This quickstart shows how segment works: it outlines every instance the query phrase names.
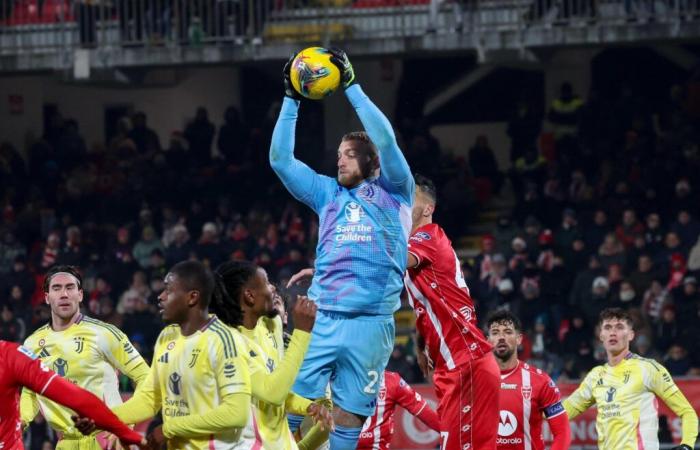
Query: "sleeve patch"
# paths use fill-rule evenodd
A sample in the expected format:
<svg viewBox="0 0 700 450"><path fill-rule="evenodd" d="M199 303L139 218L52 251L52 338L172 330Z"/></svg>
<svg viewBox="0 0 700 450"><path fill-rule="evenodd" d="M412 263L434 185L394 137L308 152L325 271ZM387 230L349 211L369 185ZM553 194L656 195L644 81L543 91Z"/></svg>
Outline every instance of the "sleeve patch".
<svg viewBox="0 0 700 450"><path fill-rule="evenodd" d="M417 242L421 242L425 240L431 240L431 237L429 233L422 231L420 231L411 236L409 240L412 240Z"/></svg>
<svg viewBox="0 0 700 450"><path fill-rule="evenodd" d="M23 346L18 346L17 349L18 351L33 360L39 359L37 355L27 348Z"/></svg>
<svg viewBox="0 0 700 450"><path fill-rule="evenodd" d="M561 402L558 402L545 408L544 409L544 414L546 418L550 418L557 415L561 414L564 410L564 408Z"/></svg>

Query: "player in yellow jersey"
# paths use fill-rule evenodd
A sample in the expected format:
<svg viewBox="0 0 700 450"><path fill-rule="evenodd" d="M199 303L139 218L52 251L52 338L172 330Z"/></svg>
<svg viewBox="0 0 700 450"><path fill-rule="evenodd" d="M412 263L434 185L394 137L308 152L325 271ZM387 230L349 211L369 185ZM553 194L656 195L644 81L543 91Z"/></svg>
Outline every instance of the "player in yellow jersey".
<svg viewBox="0 0 700 450"><path fill-rule="evenodd" d="M51 309L51 321L27 338L24 345L40 357L43 362L61 376L96 395L111 407L121 404L122 400L118 388L118 371L124 373L137 384L146 378L149 368L145 361L123 333L114 326L80 314L80 304L83 299L82 278L77 269L71 266L54 266L48 271L44 283L45 300ZM61 450L82 449L80 450L101 449L95 435L83 436L74 426L71 416L71 410L25 388L21 397L21 420L25 426L33 420L40 409L50 426L57 432L60 439L57 448Z"/></svg>
<svg viewBox="0 0 700 450"><path fill-rule="evenodd" d="M307 299L300 299L293 310L295 327L285 355L282 321L273 305L274 287L269 283L266 272L251 262L235 261L221 264L216 271L222 278L226 290L228 302L216 306L213 310L231 326L236 327L248 339L249 351L248 357L253 393L255 432L260 439L263 448L271 450L286 449L296 449L297 445L290 431L286 418L287 411L300 415L310 415L330 428L332 424L330 413L321 405L290 392L308 347L315 318L316 305Z"/></svg>
<svg viewBox="0 0 700 450"><path fill-rule="evenodd" d="M698 432L698 416L664 367L653 360L643 358L630 352L630 342L634 338L633 323L628 313L620 308L608 308L601 312L599 322L601 339L607 354L607 364L595 367L585 378L577 390L564 401L564 406L571 420L593 405L597 406L596 428L598 436L598 449L603 450L659 450L658 431L657 396L663 400L673 412L682 419L682 443L671 450L693 450Z"/></svg>
<svg viewBox="0 0 700 450"><path fill-rule="evenodd" d="M165 289L159 296L159 309L166 326L157 339L152 366L148 376L129 401L112 410L124 423L135 424L151 418L162 410L163 425L156 428L148 437L151 448L160 448L166 442L168 449L209 450L251 449L253 444L242 439L242 429L247 425L251 412L251 396L250 377L244 354L247 349L244 339L238 332L225 325L214 315L208 314L212 296L221 295L213 274L199 261L185 261L175 265L165 277ZM89 419L78 419L81 431L89 431Z"/></svg>

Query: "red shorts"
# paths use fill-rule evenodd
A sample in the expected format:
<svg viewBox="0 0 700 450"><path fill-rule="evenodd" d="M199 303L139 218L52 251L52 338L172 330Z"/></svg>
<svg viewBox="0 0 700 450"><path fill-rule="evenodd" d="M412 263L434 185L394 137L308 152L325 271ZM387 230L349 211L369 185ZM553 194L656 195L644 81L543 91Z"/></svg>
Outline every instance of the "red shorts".
<svg viewBox="0 0 700 450"><path fill-rule="evenodd" d="M439 400L438 413L440 420L441 450L496 450L496 444L499 420L500 371L493 354L489 353L483 357L450 371L436 371L433 377L437 396Z"/></svg>

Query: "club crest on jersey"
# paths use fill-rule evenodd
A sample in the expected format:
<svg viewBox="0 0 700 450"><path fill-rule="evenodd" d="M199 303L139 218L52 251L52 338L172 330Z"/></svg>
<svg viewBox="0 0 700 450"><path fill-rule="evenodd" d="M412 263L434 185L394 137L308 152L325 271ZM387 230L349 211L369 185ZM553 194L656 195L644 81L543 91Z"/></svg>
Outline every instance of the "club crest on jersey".
<svg viewBox="0 0 700 450"><path fill-rule="evenodd" d="M189 368L193 368L199 355L201 351L200 349L194 349L192 352L191 359L188 365Z"/></svg>
<svg viewBox="0 0 700 450"><path fill-rule="evenodd" d="M531 400L532 388L531 386L522 386L521 388L521 392L523 399L527 400Z"/></svg>
<svg viewBox="0 0 700 450"><path fill-rule="evenodd" d="M623 383L626 384L629 382L631 374L631 371L628 370L624 372L623 377L624 375Z"/></svg>
<svg viewBox="0 0 700 450"><path fill-rule="evenodd" d="M64 377L68 371L68 365L67 361L61 358L57 358L54 362L52 366L53 369L59 376Z"/></svg>
<svg viewBox="0 0 700 450"><path fill-rule="evenodd" d="M386 387L382 387L379 391L379 392L378 396L380 401L385 401L387 392Z"/></svg>
<svg viewBox="0 0 700 450"><path fill-rule="evenodd" d="M168 384L171 392L175 395L181 395L181 377L177 372L173 372L169 377Z"/></svg>
<svg viewBox="0 0 700 450"><path fill-rule="evenodd" d="M360 222L364 213L363 209L358 203L354 202L349 202L345 207L345 217L348 222L352 223L356 223Z"/></svg>
<svg viewBox="0 0 700 450"><path fill-rule="evenodd" d="M421 231L416 233L413 236L419 239L426 240L430 240L431 238L430 234L426 232Z"/></svg>
<svg viewBox="0 0 700 450"><path fill-rule="evenodd" d="M360 188L357 194L360 198L362 198L366 200L370 200L374 197L375 193L375 190L373 185L369 184L365 184L364 186Z"/></svg>
<svg viewBox="0 0 700 450"><path fill-rule="evenodd" d="M85 338L83 337L74 337L73 339L76 346L76 350L75 348L76 353L82 353L82 352L84 348L84 342Z"/></svg>

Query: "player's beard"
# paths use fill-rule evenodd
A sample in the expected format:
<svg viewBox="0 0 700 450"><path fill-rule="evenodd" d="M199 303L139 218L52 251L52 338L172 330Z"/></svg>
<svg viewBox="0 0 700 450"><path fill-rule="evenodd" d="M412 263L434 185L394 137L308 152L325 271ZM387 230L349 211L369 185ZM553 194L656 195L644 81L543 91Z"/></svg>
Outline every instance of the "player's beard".
<svg viewBox="0 0 700 450"><path fill-rule="evenodd" d="M273 309L266 312L266 317L271 319L276 317L279 315L279 311L277 309L273 308Z"/></svg>
<svg viewBox="0 0 700 450"><path fill-rule="evenodd" d="M499 352L498 350L494 351L494 356L501 361L504 362L508 361L512 356L515 352L515 349L508 348L508 349L503 352Z"/></svg>

